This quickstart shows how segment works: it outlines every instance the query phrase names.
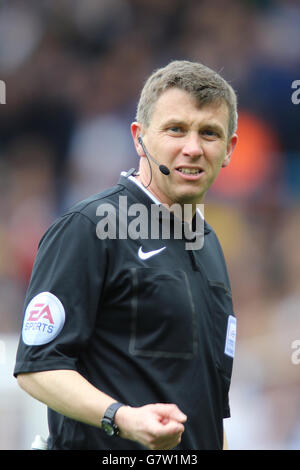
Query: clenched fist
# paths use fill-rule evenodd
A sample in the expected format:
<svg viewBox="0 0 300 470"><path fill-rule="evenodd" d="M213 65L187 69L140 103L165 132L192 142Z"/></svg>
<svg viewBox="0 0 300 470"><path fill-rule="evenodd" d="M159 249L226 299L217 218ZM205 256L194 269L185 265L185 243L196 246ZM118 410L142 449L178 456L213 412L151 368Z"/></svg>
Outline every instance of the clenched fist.
<svg viewBox="0 0 300 470"><path fill-rule="evenodd" d="M134 407L124 406L119 409L115 416L115 421L120 430L120 437L138 442L147 448L154 450L170 450L177 446L181 440L181 436L184 431L184 424L187 418L175 404L158 404L151 404L139 407Z"/></svg>

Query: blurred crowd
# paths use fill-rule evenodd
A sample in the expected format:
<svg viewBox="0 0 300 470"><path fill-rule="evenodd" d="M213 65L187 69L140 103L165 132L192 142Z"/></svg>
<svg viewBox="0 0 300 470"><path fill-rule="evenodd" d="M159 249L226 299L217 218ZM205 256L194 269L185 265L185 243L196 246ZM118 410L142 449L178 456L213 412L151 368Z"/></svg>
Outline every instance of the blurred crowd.
<svg viewBox="0 0 300 470"><path fill-rule="evenodd" d="M229 269L239 327L235 375L238 386L233 390L236 416L231 432L244 442L235 441L235 445L268 445L272 447L300 448L300 366L291 363L291 342L300 338L300 251L297 246L300 238L300 106L292 102L292 83L300 78L300 4L297 0L28 0L3 0L0 4L0 79L6 83L6 104L0 104L0 298L1 333L19 333L22 322L23 302L39 240L53 220L75 202L117 183L121 171L137 166L138 162L128 126L135 118L137 100L145 79L155 69L174 59L197 60L217 70L229 81L238 94L239 108L239 142L229 167L223 170L206 198L205 215L221 239ZM241 420L248 413L248 423Z"/></svg>

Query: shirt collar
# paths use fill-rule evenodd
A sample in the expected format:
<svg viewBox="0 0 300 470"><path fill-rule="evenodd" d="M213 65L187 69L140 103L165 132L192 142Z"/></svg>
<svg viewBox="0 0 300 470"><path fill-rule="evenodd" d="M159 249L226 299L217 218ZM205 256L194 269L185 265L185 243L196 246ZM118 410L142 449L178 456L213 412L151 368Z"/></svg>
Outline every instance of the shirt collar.
<svg viewBox="0 0 300 470"><path fill-rule="evenodd" d="M138 199L142 198L145 202L147 199L147 206L150 201L160 206L164 205L139 181L134 177L135 170L132 169L127 172L121 172L120 177L118 184L124 186L129 190L134 193ZM211 229L204 219L204 232L206 234L211 232ZM198 208L196 216L200 216L203 220L204 218L203 215ZM146 198L143 196L146 195ZM191 225L195 225L194 223Z"/></svg>

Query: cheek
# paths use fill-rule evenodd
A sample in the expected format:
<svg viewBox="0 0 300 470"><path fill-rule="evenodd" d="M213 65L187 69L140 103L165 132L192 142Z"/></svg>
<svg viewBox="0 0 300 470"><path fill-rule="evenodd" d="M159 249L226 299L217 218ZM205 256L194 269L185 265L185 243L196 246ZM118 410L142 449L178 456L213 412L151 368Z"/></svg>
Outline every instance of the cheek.
<svg viewBox="0 0 300 470"><path fill-rule="evenodd" d="M222 165L226 156L226 148L223 147L225 146L216 145L216 146L208 148L205 154L206 155L206 159L210 165L212 167L216 169L216 170L222 167Z"/></svg>
<svg viewBox="0 0 300 470"><path fill-rule="evenodd" d="M182 152L183 145L180 139L172 138L168 136L163 136L159 141L157 144L157 149L161 154L161 156L165 156L165 157L170 159L176 157L176 156L181 154Z"/></svg>

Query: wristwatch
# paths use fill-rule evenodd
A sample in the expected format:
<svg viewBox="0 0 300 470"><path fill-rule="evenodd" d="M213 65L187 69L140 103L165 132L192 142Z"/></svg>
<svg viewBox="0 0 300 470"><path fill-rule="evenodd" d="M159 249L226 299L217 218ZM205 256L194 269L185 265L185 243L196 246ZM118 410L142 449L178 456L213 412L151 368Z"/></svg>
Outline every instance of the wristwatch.
<svg viewBox="0 0 300 470"><path fill-rule="evenodd" d="M124 406L124 404L120 403L116 402L118 403L114 403L107 408L101 421L101 425L103 430L105 431L107 435L112 436L116 436L119 434L119 430L118 426L114 423L114 417L118 409L122 406Z"/></svg>

